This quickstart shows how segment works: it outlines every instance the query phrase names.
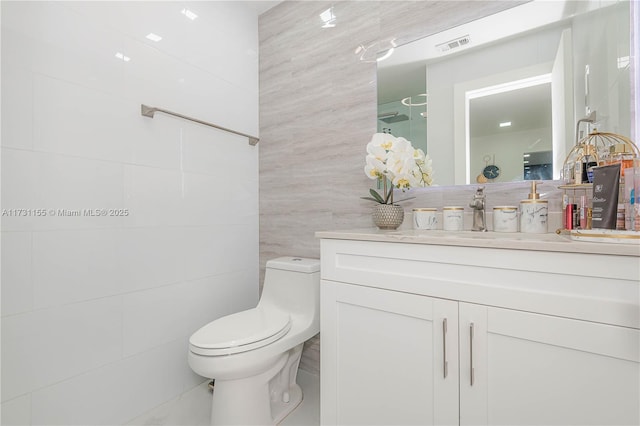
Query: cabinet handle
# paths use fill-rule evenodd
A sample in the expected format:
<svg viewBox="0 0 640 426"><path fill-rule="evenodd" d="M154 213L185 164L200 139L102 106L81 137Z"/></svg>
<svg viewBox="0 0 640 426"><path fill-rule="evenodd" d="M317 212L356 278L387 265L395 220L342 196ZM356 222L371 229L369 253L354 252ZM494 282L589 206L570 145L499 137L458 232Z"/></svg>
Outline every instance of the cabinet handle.
<svg viewBox="0 0 640 426"><path fill-rule="evenodd" d="M443 374L444 378L447 378L448 372L447 350L446 338L447 332L447 319L445 318L444 317L442 325L443 333Z"/></svg>
<svg viewBox="0 0 640 426"><path fill-rule="evenodd" d="M473 386L474 384L474 369L473 354L473 350L474 328L474 323L470 323L470 385Z"/></svg>

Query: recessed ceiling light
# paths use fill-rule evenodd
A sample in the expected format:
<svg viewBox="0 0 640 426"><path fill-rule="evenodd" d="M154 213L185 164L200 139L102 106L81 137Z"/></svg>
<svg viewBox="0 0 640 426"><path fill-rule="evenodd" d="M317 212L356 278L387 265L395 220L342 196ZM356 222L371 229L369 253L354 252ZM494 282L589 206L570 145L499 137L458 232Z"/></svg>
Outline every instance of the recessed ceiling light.
<svg viewBox="0 0 640 426"><path fill-rule="evenodd" d="M127 56L126 56L122 53L121 52L117 52L115 55L115 57L119 59L124 61L125 62L129 62L131 58Z"/></svg>
<svg viewBox="0 0 640 426"><path fill-rule="evenodd" d="M513 124L509 121L505 122L503 122L499 123L499 127L508 127L512 125Z"/></svg>
<svg viewBox="0 0 640 426"><path fill-rule="evenodd" d="M192 20L195 20L198 16L198 15L194 13L194 12L186 8L185 8L180 12L183 14L188 18Z"/></svg>
<svg viewBox="0 0 640 426"><path fill-rule="evenodd" d="M146 38L150 40L156 42L160 42L158 41L162 40L162 37L154 33L150 33L146 35Z"/></svg>

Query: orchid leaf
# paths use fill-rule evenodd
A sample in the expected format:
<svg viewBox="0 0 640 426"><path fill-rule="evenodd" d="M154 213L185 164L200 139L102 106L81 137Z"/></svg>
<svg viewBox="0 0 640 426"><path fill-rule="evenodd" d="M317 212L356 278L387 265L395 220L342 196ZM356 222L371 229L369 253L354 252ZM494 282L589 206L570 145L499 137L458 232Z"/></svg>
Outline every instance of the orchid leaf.
<svg viewBox="0 0 640 426"><path fill-rule="evenodd" d="M374 199L376 201L382 204L386 204L386 199L383 199L374 189L370 189L370 193Z"/></svg>
<svg viewBox="0 0 640 426"><path fill-rule="evenodd" d="M373 201L377 203L380 203L379 200L375 199L371 197L360 197L361 199Z"/></svg>

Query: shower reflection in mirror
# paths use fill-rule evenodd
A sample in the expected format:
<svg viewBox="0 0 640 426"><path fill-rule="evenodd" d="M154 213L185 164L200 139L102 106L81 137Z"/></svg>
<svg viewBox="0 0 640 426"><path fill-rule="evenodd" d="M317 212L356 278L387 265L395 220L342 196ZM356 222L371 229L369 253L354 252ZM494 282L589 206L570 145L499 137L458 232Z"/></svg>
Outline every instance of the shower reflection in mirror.
<svg viewBox="0 0 640 426"><path fill-rule="evenodd" d="M421 93L415 95L406 97L400 100L385 103L378 106L378 132L389 133L397 137L403 137L412 142L413 146L426 152L427 148L427 93Z"/></svg>

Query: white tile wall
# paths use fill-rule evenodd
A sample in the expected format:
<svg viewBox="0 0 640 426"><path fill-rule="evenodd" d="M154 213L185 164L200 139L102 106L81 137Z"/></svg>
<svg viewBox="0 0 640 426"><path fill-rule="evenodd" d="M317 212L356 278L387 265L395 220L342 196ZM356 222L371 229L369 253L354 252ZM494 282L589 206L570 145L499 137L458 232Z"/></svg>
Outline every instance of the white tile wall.
<svg viewBox="0 0 640 426"><path fill-rule="evenodd" d="M27 394L2 404L2 424L15 426L30 425L31 399L31 394Z"/></svg>
<svg viewBox="0 0 640 426"><path fill-rule="evenodd" d="M9 315L17 313L33 310L32 258L32 238L31 233L25 232L2 232L0 236L1 258L0 262L1 266L0 270L1 274L0 281L2 283L1 302L2 303L0 312L4 315Z"/></svg>
<svg viewBox="0 0 640 426"><path fill-rule="evenodd" d="M132 228L121 231L120 242L120 266L127 289L131 291L146 289L180 283L184 276L185 263L182 249L188 240L184 238L182 227L170 227L162 228L160 233L158 227L141 227L139 228Z"/></svg>
<svg viewBox="0 0 640 426"><path fill-rule="evenodd" d="M122 246L119 230L109 229L87 229L85 230L61 230L34 232L32 248L32 266L35 309L64 305L120 294L126 291L126 283L123 279L120 250ZM73 220L73 216L65 219Z"/></svg>
<svg viewBox="0 0 640 426"><path fill-rule="evenodd" d="M2 2L2 107L1 192L2 258L2 424L122 424L204 381L188 368L186 353L190 334L214 318L254 306L258 297L258 150L243 138L158 113L153 119L140 116L140 103L172 110L242 132L258 135L258 94L257 19L254 12L240 2L6 2ZM127 216L88 216L83 209L124 209ZM194 22L179 13L183 7L190 7L200 16ZM151 31L163 37L158 44L144 38ZM25 217L10 213L11 209L33 209ZM115 58L116 51L131 57L129 63ZM60 215L62 209L80 216Z"/></svg>
<svg viewBox="0 0 640 426"><path fill-rule="evenodd" d="M34 392L32 398L33 424L72 425L112 425L124 423L138 414L158 405L158 401L166 401L194 385L188 371L175 367L183 365L182 360L185 356L182 341L176 341L153 349L136 356L125 358L100 368ZM69 404L69 398L76 403Z"/></svg>
<svg viewBox="0 0 640 426"><path fill-rule="evenodd" d="M122 223L122 217L66 217L57 214L58 209L72 210L104 207L108 208L122 206L123 192L123 165L119 163L27 150L2 149L2 174L7 178L2 180L2 196L3 208L47 209L47 216L2 216L3 231L18 230L74 229L83 228L113 227ZM50 215L50 208L57 213Z"/></svg>
<svg viewBox="0 0 640 426"><path fill-rule="evenodd" d="M95 300L89 302L60 306L49 309L42 309L2 318L2 399L7 400L32 390L40 388L74 376L80 373L119 360L122 352L122 301L120 296Z"/></svg>
<svg viewBox="0 0 640 426"><path fill-rule="evenodd" d="M202 383L178 397L164 404L149 411L127 423L127 425L148 425L167 426L180 425L203 426L210 424L211 402L211 393L207 383ZM302 390L304 396L300 405L281 422L281 426L320 426L320 377L299 369L297 381Z"/></svg>

